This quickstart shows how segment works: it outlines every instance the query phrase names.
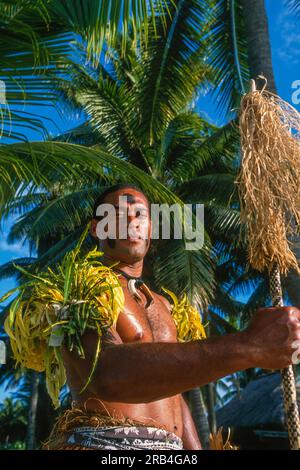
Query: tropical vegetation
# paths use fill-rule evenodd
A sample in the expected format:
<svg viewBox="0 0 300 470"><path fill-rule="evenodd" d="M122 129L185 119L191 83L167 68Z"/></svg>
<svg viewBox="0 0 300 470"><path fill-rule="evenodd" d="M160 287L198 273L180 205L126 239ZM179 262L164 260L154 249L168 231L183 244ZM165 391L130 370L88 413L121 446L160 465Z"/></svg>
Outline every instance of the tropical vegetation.
<svg viewBox="0 0 300 470"><path fill-rule="evenodd" d="M0 148L0 207L3 220L13 216L15 221L8 236L9 242L20 242L26 238L31 255L0 266L0 277L14 276L22 284L23 278L16 264L34 274L52 267L74 248L90 218L94 200L106 186L119 182L133 182L142 188L153 202L205 204L204 246L196 251L185 250L185 240L160 241L154 242L146 261L145 276L155 289L165 288L187 294L191 302L199 308L209 325L210 335L228 333L244 327L257 307L268 303L267 279L247 266L246 242L239 219L239 205L234 183L239 163L239 142L236 118L241 94L247 87L248 79L256 74L250 37L258 32L252 26L250 7L242 0L169 0L153 1L47 0L6 0L0 2L0 23L5 38L0 47L0 78L6 85L6 104L1 107L2 141ZM0 381L10 387L22 383L27 390L27 399L22 403L6 402L3 416L16 409L15 416L27 409L30 431L26 438L28 449L46 437L54 417L50 403L32 399L33 394L45 394L45 378L13 368L11 360L2 367ZM43 115L49 107L61 111L73 126L52 137L47 132L47 119ZM223 126L217 127L210 122L198 106L199 98L208 93L213 94ZM236 389L232 384L244 385L252 376L248 374L218 383L212 397L220 403ZM264 20L260 34L262 44L269 44L263 0L252 0ZM52 417L43 430L37 430L34 424L43 408ZM206 388L199 397L213 415L213 406ZM40 142L29 142L26 138L26 130L40 131ZM200 410L191 402L193 410L203 422L205 407ZM272 84L271 55L265 73ZM94 242L87 236L85 250L93 248ZM39 113L30 113L30 106L39 106ZM238 301L239 296L248 298L247 302ZM292 6L299 9L299 2L294 0ZM13 419L7 429L14 429ZM26 439L17 435L14 440Z"/></svg>

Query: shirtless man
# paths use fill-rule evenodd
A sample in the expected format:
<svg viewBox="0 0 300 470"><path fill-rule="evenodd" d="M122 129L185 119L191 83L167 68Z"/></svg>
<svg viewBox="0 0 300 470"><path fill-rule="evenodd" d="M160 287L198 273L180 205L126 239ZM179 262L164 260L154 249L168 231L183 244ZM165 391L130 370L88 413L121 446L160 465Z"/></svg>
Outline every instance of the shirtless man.
<svg viewBox="0 0 300 470"><path fill-rule="evenodd" d="M149 248L151 228L149 201L141 191L129 185L115 188L96 203L93 219L91 223L91 233L97 238L96 230L99 219L96 215L96 208L102 203L110 203L116 208L117 228L120 218L124 216L124 210L119 207L119 196L127 196L127 221L134 230L134 235L125 239L107 239L101 241L101 249L104 253L104 259L107 266L119 260L118 268L121 282L125 296L125 310L119 314L116 330L111 329L108 336L103 339L101 353L93 379L86 391L80 396L79 392L87 380L95 351L96 337L94 332L86 332L82 339L86 354L86 359L79 359L75 354L64 350L64 359L67 371L68 382L75 403L80 406L89 398L88 406L90 410L139 421L152 426L163 427L183 440L183 449L199 450L201 446L189 409L181 394L186 391L203 385L235 372L255 367L267 369L279 369L290 365L295 351L292 347L293 341L300 339L300 310L294 307L260 309L254 316L250 326L244 331L219 337L185 343L177 343L175 326L170 313L170 305L164 297L152 292L154 301L146 308L148 298L139 290L140 300L133 297L128 288L128 277L138 278L142 276L144 258ZM142 235L145 222L148 227L148 238Z"/></svg>

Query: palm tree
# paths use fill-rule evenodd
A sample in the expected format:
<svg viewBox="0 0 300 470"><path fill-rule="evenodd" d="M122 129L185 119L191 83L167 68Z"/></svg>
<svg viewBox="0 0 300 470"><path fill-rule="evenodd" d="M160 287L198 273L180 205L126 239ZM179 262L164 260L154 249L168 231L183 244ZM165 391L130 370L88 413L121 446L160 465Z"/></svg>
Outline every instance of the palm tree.
<svg viewBox="0 0 300 470"><path fill-rule="evenodd" d="M52 96L45 90L40 90L42 79L38 77L37 72L42 73L45 68L52 66L53 59L66 50L64 46L67 36L61 28L52 23L47 9L47 1L41 0L31 3L24 0L2 0L0 4L0 26L2 33L0 49L0 78L4 93L5 103L1 104L0 123L1 129L0 138L19 140L26 140L23 132L32 129L40 132L45 138L46 130L40 116L35 115L27 111L26 105L43 106L43 100L51 100ZM51 55L47 45L51 43Z"/></svg>
<svg viewBox="0 0 300 470"><path fill-rule="evenodd" d="M188 398L191 405L191 411L192 415L196 428L198 432L199 438L203 449L209 449L209 439L210 429L207 414L207 408L204 400L203 393L202 389L197 388L188 392Z"/></svg>
<svg viewBox="0 0 300 470"><path fill-rule="evenodd" d="M39 130L45 137L47 134L46 127L39 116L33 115L26 111L26 106L31 104L43 106L43 101L50 101L53 97L44 87L43 73L56 62L61 54L67 55L71 53L70 43L78 33L85 42L89 58L96 64L99 60L104 44L109 47L115 44L116 38L120 30L126 38L129 22L133 24L133 36L135 42L140 41L147 44L149 19L151 24L155 25L154 19L158 15L164 25L164 17L161 13L163 8L168 9L168 0L148 0L130 1L108 0L104 2L100 0L91 0L87 2L83 0L38 0L34 2L29 2L25 0L0 0L0 25L2 33L2 39L0 47L0 67L1 92L4 87L6 105L1 107L0 121L1 125L1 132L0 137L25 140L24 129L32 129ZM122 54L125 54L125 41L122 47Z"/></svg>
<svg viewBox="0 0 300 470"><path fill-rule="evenodd" d="M255 78L262 74L268 79L268 88L272 93L276 93L276 87L272 61L271 48L267 16L264 0L241 0L246 30L248 49L248 60L251 78Z"/></svg>
<svg viewBox="0 0 300 470"><path fill-rule="evenodd" d="M274 73L273 69L267 18L265 7L264 0L241 0L242 4L245 21L247 28L247 38L249 54L249 66L252 78L256 78L259 74L263 73L268 80L268 90L276 94L276 87ZM290 301L293 305L300 305L299 282L299 275L295 271L291 270L283 282L283 286L287 293ZM293 244L292 248L297 259L300 260L300 249L299 236L295 234L292 240ZM300 2L297 0L287 2L297 12L299 12Z"/></svg>
<svg viewBox="0 0 300 470"><path fill-rule="evenodd" d="M157 39L162 30L165 35L167 20L173 17L175 25L182 17L182 12L186 11L189 0L123 0L108 0L104 2L97 0L73 0L39 0L33 4L24 0L2 0L0 4L1 8L0 21L4 39L0 48L0 63L4 64L3 70L0 69L0 78L6 85L7 103L21 107L24 103L40 105L49 104L53 98L48 88L48 82L44 75L47 70L51 69L63 58L72 55L72 43L79 35L84 43L89 58L94 65L99 63L103 53L109 54L117 42L119 33L122 33L121 55L127 54L126 38L131 27L133 45L148 45L150 29L154 30ZM218 85L216 94L220 99L220 106L231 107L236 101L239 89L236 70L232 58L231 36L232 30L229 0L222 2L215 0L193 0L190 4L191 19L194 25L206 32L210 39L206 52L209 61L215 62L219 65L215 80ZM4 136L16 139L24 139L24 135L15 129L26 126L37 129L46 134L46 127L36 115L31 117L29 113L12 110L4 113L1 120L4 124ZM240 64L245 64L245 45L241 9L239 0L236 7L238 17L237 26L241 34L237 35ZM207 20L202 22L198 15L200 6ZM243 74L247 73L243 65L242 70ZM157 31L157 23L161 31Z"/></svg>
<svg viewBox="0 0 300 470"><path fill-rule="evenodd" d="M30 394L30 399L28 409L28 423L26 437L26 449L31 450L35 449L36 441L35 443L36 437L36 418L38 402L38 393L39 381L40 377L38 372L34 371L30 371L30 383L31 387Z"/></svg>
<svg viewBox="0 0 300 470"><path fill-rule="evenodd" d="M211 41L211 51L209 63L218 68L219 76L223 78L220 88L223 96L220 101L222 108L234 107L239 101L241 93L247 89L247 83L250 78L256 79L258 75L262 74L268 79L268 90L276 94L276 85L273 68L268 23L264 0L216 0L212 2ZM288 295L288 301L295 305L300 305L299 286L299 275L291 270L283 281L283 286ZM293 238L293 250L297 259L300 259L300 249L299 238L296 234ZM286 0L286 4L297 14L300 10L300 0ZM231 86L236 83L236 87Z"/></svg>
<svg viewBox="0 0 300 470"><path fill-rule="evenodd" d="M30 192L14 202L10 208L32 209L13 227L11 239L26 235L38 251L46 239L50 249L36 260L36 270L56 260L73 245L88 220L87 210L110 175L110 180L120 179L111 169L121 169L125 180L139 174L139 183L149 188L160 188L159 201L166 200L162 184L170 188L166 195L170 194L175 202L181 193L188 202L199 202L199 197L207 201L213 197L209 213L213 219L214 206L218 207L218 220L229 214L231 219L228 227L224 222L224 231L238 225L238 214L231 214L226 208L227 200L220 191L220 205L214 189L226 178L231 187L227 193L227 197L233 188L234 170L232 151L236 146L235 130L230 126L222 131L210 126L189 108L197 87L203 86L211 74L210 70L201 59L205 49L202 32L197 30L197 24L191 26L189 19L192 13L200 18L205 15L201 8L195 11L195 3L182 2L181 10L167 23L166 36L162 34L162 26L158 23L159 41L151 35L147 49L141 48L138 55L130 45L132 38L128 40L126 61L122 56L122 39L115 51L117 56L108 63L89 68L80 66L77 62L68 61L66 69L71 79L63 81L59 91L72 107L86 112L88 126L64 137L69 143L48 143L44 151L55 150L56 154L53 160L53 177L48 155L44 172L51 175L51 183L46 191L35 193ZM156 258L155 270L157 282L173 289L183 288L201 305L213 286L211 264L208 258L209 252L198 253L186 252L182 243L177 242L164 247L163 254ZM57 172L55 162L58 148L66 162L66 153L70 151L70 163L74 161L74 152L80 152L79 162L85 154L90 162L92 151L97 158L85 174L86 178L72 176L67 168L61 177ZM100 182L98 165L102 153L102 163L107 163L108 157L113 164L108 173L102 169ZM24 145L13 145L14 155L21 149L23 158L30 159L31 155ZM70 143L79 140L94 145L89 150ZM188 181L194 176L194 190L187 199ZM36 156L41 144L31 144ZM187 42L188 37L195 37L192 49ZM56 244L48 238L54 235L59 240ZM175 273L173 279L169 279L170 269ZM168 80L170 75L174 77L173 83ZM215 170L219 171L214 181ZM153 110L149 116L147 109ZM21 260L26 264L31 260Z"/></svg>
<svg viewBox="0 0 300 470"><path fill-rule="evenodd" d="M122 38L116 51L118 58L109 62L107 66L100 64L95 68L82 67L76 62L68 61L63 73L71 78L63 80L59 90L73 107L85 112L94 137L94 145L88 148L68 142L34 143L30 145L36 159L47 153L43 173L51 176L52 191L48 195L47 207L36 207L31 216L37 221L32 226L30 239L37 239L33 232L42 228L45 236L54 232L61 233L63 239L72 227L80 230L87 220L86 209L91 202L97 189L97 181L114 181L120 179L136 181L158 200L158 194L161 201L179 201L180 191L186 191L188 181L209 158L213 144L216 150L208 168L221 156L235 146L234 129L229 128L218 132L188 108L197 87L209 77L210 70L201 60L204 50L202 34L188 19L195 10L194 2L188 2L180 12L181 18L167 19L166 36L158 19L156 29L160 36L160 41L150 37L147 50L140 47L139 56L131 50L132 64L126 64L121 54ZM187 266L185 270L173 268L178 274L170 287L181 286L192 295L198 295L199 304L208 295L212 285L211 263L206 248L199 253L186 253L182 241L171 246L176 261ZM57 159L64 159L65 163L86 160L84 177L76 178L77 172L75 164L73 176L66 165L61 176L57 171ZM6 146L5 150L16 156L22 155L22 166L26 160L33 164L32 155L24 144ZM170 278L162 267L159 271L159 281L165 283ZM192 49L186 41L189 35L195 40ZM26 205L33 196L31 190L26 196ZM59 189L57 198L53 192L53 185ZM67 213L75 215L71 223L70 217L64 218ZM196 12L200 19L203 12L201 7ZM171 83L167 78L171 75L175 78ZM161 259L158 263L161 267L166 261ZM28 228L33 219L27 218ZM209 182L204 179L202 184L208 186ZM172 260L169 253L165 251L165 256ZM194 263L194 274L189 268ZM99 163L106 164L105 168L99 167ZM150 105L152 110L151 117L148 112ZM238 215L231 223L237 223ZM84 204L78 206L79 198ZM69 236L73 243L76 238ZM70 247L65 242L64 249ZM39 209L42 213L36 218ZM231 183L234 178L232 169ZM35 197L43 198L40 193ZM191 77L187 82L185 76ZM59 247L51 247L57 251ZM91 156L94 161L91 166Z"/></svg>
<svg viewBox="0 0 300 470"><path fill-rule="evenodd" d="M18 239L25 234L37 250L47 241L48 249L37 259L23 259L18 262L38 270L58 260L75 243L88 219L88 211L97 192L108 183L122 180L137 182L155 202L206 202L207 225L206 244L199 252L187 252L181 241L164 244L155 259L154 272L156 283L177 290L184 290L202 307L211 297L214 284L213 267L234 263L244 270L245 258L243 247L238 248L239 216L234 188L238 139L236 130L232 124L219 129L207 124L192 108L199 91L208 85L214 75L222 79L221 91L225 97L224 102L228 108L237 101L239 86L236 69L223 71L221 65L228 54L221 44L214 49L211 60L204 60L212 45L206 41L207 30L204 24L207 18L206 5L200 1L178 1L177 8L169 7L171 16L165 15L165 24L158 17L154 28L150 22L147 48L141 43L136 51L134 40L134 31L125 37L119 35L110 53L111 59L107 62L90 60L83 41L78 44L77 60L65 59L56 65L55 74L45 74L54 85L52 94L58 93L71 108L85 113L86 124L51 142L12 145L0 148L0 159L3 166L1 194L7 210L19 210L26 212L12 230L9 238ZM215 307L210 309L209 314L215 324L221 318L221 329L227 321L218 312L239 311L221 283L229 285L240 282L232 272L230 280L223 272L215 297ZM217 8L211 21L214 26L212 38L222 33L220 21L222 10ZM241 38L239 52L243 62L244 44ZM2 273L12 272L10 264L2 269ZM10 202L18 190L18 198ZM247 71L245 64L242 71L245 76ZM175 274L170 280L171 271ZM124 46L127 52L123 55ZM219 50L223 59L218 56Z"/></svg>
<svg viewBox="0 0 300 470"><path fill-rule="evenodd" d="M5 398L2 405L0 405L0 441L4 443L6 447L10 440L23 440L25 435L27 422L26 417L26 408L23 403L19 400L15 400L11 398Z"/></svg>

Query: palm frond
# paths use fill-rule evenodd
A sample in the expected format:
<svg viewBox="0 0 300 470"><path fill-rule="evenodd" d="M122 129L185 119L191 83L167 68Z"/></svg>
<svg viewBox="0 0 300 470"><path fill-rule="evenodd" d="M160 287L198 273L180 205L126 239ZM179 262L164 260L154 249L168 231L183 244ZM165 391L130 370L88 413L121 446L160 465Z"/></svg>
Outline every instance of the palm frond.
<svg viewBox="0 0 300 470"><path fill-rule="evenodd" d="M72 43L79 34L85 44L87 55L94 65L98 65L105 40L108 49L115 44L121 30L124 39L128 30L129 21L132 25L133 37L136 44L138 39L143 42L148 38L148 21L155 26L158 14L162 25L166 19L159 13L170 14L166 0L126 0L122 3L118 0L103 1L99 0L91 0L87 2L83 0L49 0L38 0L32 3L25 0L0 1L0 27L4 30L0 47L0 60L1 64L0 79L5 85L5 97L7 108L0 118L3 136L7 138L24 139L24 133L19 134L15 130L16 122L28 124L45 133L42 116L31 119L13 109L15 103L19 108L23 105L35 104L44 105L55 100L49 85L49 72L53 85L57 77L52 72L62 61L72 54ZM122 41L122 53L125 53L126 41ZM13 119L12 110L15 114Z"/></svg>
<svg viewBox="0 0 300 470"><path fill-rule="evenodd" d="M194 251L186 250L184 241L180 240L168 240L168 242L161 245L159 252L156 256L154 273L156 285L160 287L162 286L176 292L185 292L188 296L191 302L197 303L200 308L205 308L213 294L214 287L213 264L208 246L208 241L201 250Z"/></svg>
<svg viewBox="0 0 300 470"><path fill-rule="evenodd" d="M153 178L135 166L107 152L99 147L89 148L83 146L68 143L48 142L35 142L26 144L13 144L0 147L0 165L1 169L0 178L1 187L0 194L0 205L2 212L9 206L9 202L15 197L17 190L21 195L25 191L30 194L43 187L48 188L59 181L67 181L79 179L82 183L90 178L94 181L97 174L105 181L116 181L135 182L154 200L171 201L175 202L179 200L173 193Z"/></svg>
<svg viewBox="0 0 300 470"><path fill-rule="evenodd" d="M243 83L248 83L249 77L247 42L243 17L242 6L239 0L232 2L229 0L211 0L210 31L209 37L210 43L210 47L208 52L209 62L216 72L215 77L215 83L219 84L214 91L214 95L217 101L219 113L223 118L228 116L230 110L238 107L241 94L241 86L239 78L239 72L236 67L235 52L237 53L241 71L241 75ZM233 18L231 9L233 4L235 9L235 22L233 23L232 18ZM237 51L234 50L237 46Z"/></svg>
<svg viewBox="0 0 300 470"><path fill-rule="evenodd" d="M168 164L172 169L173 176L183 183L181 189L184 194L188 194L190 181L199 175L203 176L204 173L234 173L237 164L237 160L239 145L239 139L237 129L233 121L221 128L215 128L212 126L204 128L200 136L186 146L186 141L182 139L174 150L172 157L168 159Z"/></svg>
<svg viewBox="0 0 300 470"><path fill-rule="evenodd" d="M1 136L7 139L24 139L24 131L18 132L18 127L27 126L36 130L45 136L46 128L41 115L30 116L26 111L26 107L31 104L43 106L47 101L53 100L53 93L44 85L48 82L42 76L47 69L53 67L53 63L61 53L65 53L69 46L70 33L66 35L64 30L52 23L48 10L49 2L45 0L38 0L32 3L25 0L0 1L0 25L2 32L2 37L0 47L0 76L1 84L4 84L4 102L2 103L0 120L2 129Z"/></svg>
<svg viewBox="0 0 300 470"><path fill-rule="evenodd" d="M214 336L215 335L233 333L237 331L238 330L225 319L210 308L209 307L208 312L210 335Z"/></svg>
<svg viewBox="0 0 300 470"><path fill-rule="evenodd" d="M214 311L219 313L222 317L228 321L231 321L232 326L238 326L233 324L236 323L242 307L242 305L232 296L228 290L224 288L221 284L217 282L216 288L214 292L214 296L212 302L212 307Z"/></svg>
<svg viewBox="0 0 300 470"><path fill-rule="evenodd" d="M244 306L242 310L241 321L241 326L246 327L253 314L258 308L265 307L271 304L271 299L269 295L269 289L268 280L264 277L259 283L256 288L248 299Z"/></svg>
<svg viewBox="0 0 300 470"><path fill-rule="evenodd" d="M39 204L34 207L15 222L10 231L8 237L8 241L13 243L26 238L37 243L42 233L44 238L56 236L62 236L69 233L74 230L79 226L84 226L92 216L92 210L94 202L98 196L106 188L100 185L90 186L64 193L55 197L48 195L48 198L41 200ZM18 198L19 202L23 205L22 198ZM23 197L28 200L28 194Z"/></svg>
<svg viewBox="0 0 300 470"><path fill-rule="evenodd" d="M87 117L90 126L99 137L99 141L103 143L109 152L124 157L129 156L132 162L138 163L141 168L144 161L143 169L149 170L143 150L137 137L134 131L134 127L131 122L132 117L136 118L138 109L130 109L132 100L132 90L113 78L108 74L104 65L99 64L97 74L91 73L86 66L81 66L73 62L69 62L67 68L68 80L62 81L59 90L60 97L66 102L74 108L81 109Z"/></svg>
<svg viewBox="0 0 300 470"><path fill-rule="evenodd" d="M228 173L210 173L191 180L190 182L185 184L183 188L181 188L184 192L184 199L189 202L206 203L210 202L222 205L227 206L232 197L235 190L235 175Z"/></svg>
<svg viewBox="0 0 300 470"><path fill-rule="evenodd" d="M82 145L89 147L99 144L99 145L104 146L105 142L103 138L99 134L88 122L84 122L84 123L63 133L58 135L51 140L59 142L65 142Z"/></svg>
<svg viewBox="0 0 300 470"><path fill-rule="evenodd" d="M205 206L205 223L209 230L210 235L213 239L218 240L226 241L232 244L233 247L237 248L241 244L240 236L241 232L240 219L240 213L238 210L228 207L211 203Z"/></svg>
<svg viewBox="0 0 300 470"><path fill-rule="evenodd" d="M18 281L22 279L21 273L20 272L17 268L16 266L20 266L25 268L29 266L36 261L36 258L30 257L27 257L23 258L18 258L3 264L0 267L0 279L10 278L11 277L15 277Z"/></svg>
<svg viewBox="0 0 300 470"><path fill-rule="evenodd" d="M205 3L194 0L178 0L175 8L170 4L171 17L166 16L166 35L158 24L158 37L150 40L146 51L141 50L141 59L136 70L138 77L137 86L142 113L141 120L136 132L145 139L145 144L150 146L160 138L163 131L171 120L190 103L201 85L205 84L210 77L210 69L204 61L205 51L205 24L206 12Z"/></svg>
<svg viewBox="0 0 300 470"><path fill-rule="evenodd" d="M147 43L148 37L148 20L155 27L155 20L158 16L164 26L166 9L169 11L169 1L165 0L127 0L123 1L115 0L90 0L87 2L84 0L52 0L49 6L49 11L54 20L61 21L77 34L81 35L86 42L86 47L88 55L96 65L99 63L102 50L105 42L109 49L115 46L120 30L123 38L126 38L130 24L132 21L135 44L138 42ZM122 47L122 53L126 53L126 41L124 40Z"/></svg>

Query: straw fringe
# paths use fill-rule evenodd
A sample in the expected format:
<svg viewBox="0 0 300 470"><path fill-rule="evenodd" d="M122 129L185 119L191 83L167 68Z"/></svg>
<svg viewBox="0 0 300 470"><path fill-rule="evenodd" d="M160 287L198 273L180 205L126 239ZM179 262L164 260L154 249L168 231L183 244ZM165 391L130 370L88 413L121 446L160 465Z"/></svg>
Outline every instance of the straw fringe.
<svg viewBox="0 0 300 470"><path fill-rule="evenodd" d="M82 446L67 444L67 439L69 434L74 428L81 427L101 427L126 426L130 427L135 426L142 426L146 427L150 425L149 423L145 424L144 422L123 417L117 417L106 411L107 415L93 411L87 409L87 404L89 400L97 401L103 405L102 401L95 398L87 400L82 407L76 407L72 404L72 408L65 411L58 417L48 439L42 443L42 450L92 450L89 448L85 448ZM156 422L154 427L165 430L165 426L158 426Z"/></svg>
<svg viewBox="0 0 300 470"><path fill-rule="evenodd" d="M231 432L229 428L228 431L228 435L224 443L223 436L222 431L223 433L223 427L220 427L217 432L213 434L210 434L210 446L209 450L238 450L240 449L236 446L231 444L229 438L230 440L230 436Z"/></svg>
<svg viewBox="0 0 300 470"><path fill-rule="evenodd" d="M288 239L295 231L300 222L300 113L276 95L266 91L264 87L261 91L256 90L249 93L243 97L241 102L240 119L241 144L243 157L240 171L236 181L239 192L241 204L241 221L245 224L248 236L248 251L249 261L253 268L262 271L267 267L269 271L273 263L277 263L281 273L286 274L289 269L294 269L300 273L298 262L292 250L292 242Z"/></svg>
<svg viewBox="0 0 300 470"><path fill-rule="evenodd" d="M42 445L42 450L93 450L93 449L75 444L68 444L67 442L69 434L74 428L81 427L91 427L128 426L130 427L135 426L149 426L149 424L135 420L117 417L110 414L105 415L92 411L87 411L87 404L90 399L88 399L81 408L77 408L72 404L72 408L67 410L61 415L57 419L49 437ZM230 430L228 431L228 435L224 443L222 432L223 428L221 427L216 433L210 435L210 450L238 450L238 447L231 444L229 440L230 436ZM165 426L158 426L155 421L155 427L161 429L166 430ZM101 400L95 399L91 399L102 404Z"/></svg>

